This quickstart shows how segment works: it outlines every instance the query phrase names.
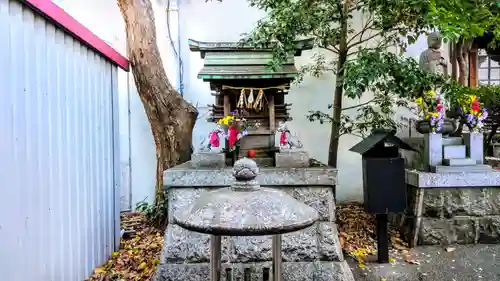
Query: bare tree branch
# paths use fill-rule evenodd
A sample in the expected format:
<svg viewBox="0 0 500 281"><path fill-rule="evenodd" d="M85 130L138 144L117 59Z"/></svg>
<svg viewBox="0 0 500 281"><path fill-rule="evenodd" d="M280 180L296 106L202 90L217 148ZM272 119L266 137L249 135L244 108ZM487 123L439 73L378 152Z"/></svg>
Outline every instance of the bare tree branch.
<svg viewBox="0 0 500 281"><path fill-rule="evenodd" d="M373 15L371 14L369 14L367 19L365 23L363 17L362 18L362 26L359 32L358 32L351 37L351 39L349 39L347 45L349 46L354 39L359 38L359 40L362 40L365 32L371 29L373 29Z"/></svg>
<svg viewBox="0 0 500 281"><path fill-rule="evenodd" d="M371 100L357 105L356 105L348 107L342 108L342 111L348 110L364 106L376 100L374 99Z"/></svg>
<svg viewBox="0 0 500 281"><path fill-rule="evenodd" d="M384 32L381 31L365 38L360 38L360 40L356 42L349 46L349 48L352 48L365 43L370 40L377 37L382 36L380 35Z"/></svg>

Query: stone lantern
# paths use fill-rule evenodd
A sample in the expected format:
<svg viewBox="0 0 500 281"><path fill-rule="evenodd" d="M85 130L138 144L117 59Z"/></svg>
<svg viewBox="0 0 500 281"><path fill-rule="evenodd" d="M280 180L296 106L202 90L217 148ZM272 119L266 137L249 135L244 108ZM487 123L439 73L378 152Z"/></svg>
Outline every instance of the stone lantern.
<svg viewBox="0 0 500 281"><path fill-rule="evenodd" d="M239 159L234 165L233 174L236 180L230 187L218 189L204 194L183 212L174 217L174 222L185 229L211 235L211 254L210 259L211 281L220 281L221 273L221 236L250 236L273 235L272 244L273 266L272 272L274 281L281 281L282 269L281 242L281 234L297 231L313 225L319 218L317 211L284 192L275 189L261 187L256 180L259 170L255 161L247 158Z"/></svg>

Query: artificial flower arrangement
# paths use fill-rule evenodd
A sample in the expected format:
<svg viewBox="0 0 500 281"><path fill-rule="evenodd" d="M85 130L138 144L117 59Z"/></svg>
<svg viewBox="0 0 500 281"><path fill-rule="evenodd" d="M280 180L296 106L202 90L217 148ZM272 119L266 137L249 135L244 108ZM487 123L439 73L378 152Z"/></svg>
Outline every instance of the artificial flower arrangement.
<svg viewBox="0 0 500 281"><path fill-rule="evenodd" d="M420 97L415 100L418 106L418 113L424 120L428 121L432 133L437 133L441 131L445 119L447 107L443 103L443 101L439 92L433 91L432 90L425 93Z"/></svg>
<svg viewBox="0 0 500 281"><path fill-rule="evenodd" d="M459 106L460 106L459 110L461 114L465 120L465 122L472 131L476 131L481 130L483 126L483 122L488 116L488 112L479 101L478 96L470 95L463 99Z"/></svg>
<svg viewBox="0 0 500 281"><path fill-rule="evenodd" d="M218 125L224 130L224 134L228 141L229 146L228 149L230 153L236 150L240 139L248 134L248 129L252 127L258 127L258 123L253 124L243 117L249 114L242 110L235 110L228 115L218 121Z"/></svg>

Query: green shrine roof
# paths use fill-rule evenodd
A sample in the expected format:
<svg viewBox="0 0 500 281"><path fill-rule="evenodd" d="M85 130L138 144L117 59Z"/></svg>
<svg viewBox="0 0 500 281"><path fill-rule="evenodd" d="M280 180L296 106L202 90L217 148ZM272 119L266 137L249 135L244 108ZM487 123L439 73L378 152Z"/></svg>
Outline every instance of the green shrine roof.
<svg viewBox="0 0 500 281"><path fill-rule="evenodd" d="M300 56L302 50L312 49L312 40L307 40L297 41L297 46L295 54L289 56L281 69L274 71L269 70L267 66L273 57L270 49L258 49L235 42L201 42L189 39L189 46L191 51L199 51L201 56L204 60L204 66L197 77L204 80L217 80L221 79L225 80L236 79L262 79L279 78L292 79L297 76L297 70L294 65L294 56Z"/></svg>

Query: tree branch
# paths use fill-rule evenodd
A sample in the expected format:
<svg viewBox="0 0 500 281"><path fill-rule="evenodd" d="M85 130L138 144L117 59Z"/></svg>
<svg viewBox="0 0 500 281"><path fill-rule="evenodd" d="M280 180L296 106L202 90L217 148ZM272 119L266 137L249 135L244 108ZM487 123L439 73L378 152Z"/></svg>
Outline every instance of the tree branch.
<svg viewBox="0 0 500 281"><path fill-rule="evenodd" d="M353 40L359 37L360 40L362 40L365 32L373 27L373 18L372 14L369 14L367 21L364 23L362 23L362 27L360 31L353 35L350 40L349 39L347 45L349 46ZM362 20L363 22L363 19Z"/></svg>
<svg viewBox="0 0 500 281"><path fill-rule="evenodd" d="M376 100L374 99L371 100L357 105L356 105L348 107L342 108L342 111L356 108L364 106Z"/></svg>
<svg viewBox="0 0 500 281"><path fill-rule="evenodd" d="M356 42L349 46L349 49L357 46L367 42L368 41L376 37L380 36L383 32L381 31L365 38L359 38L361 39L357 42Z"/></svg>
<svg viewBox="0 0 500 281"><path fill-rule="evenodd" d="M332 46L330 47L321 47L321 48L329 51L333 53L338 54L339 52L338 48L336 46Z"/></svg>

